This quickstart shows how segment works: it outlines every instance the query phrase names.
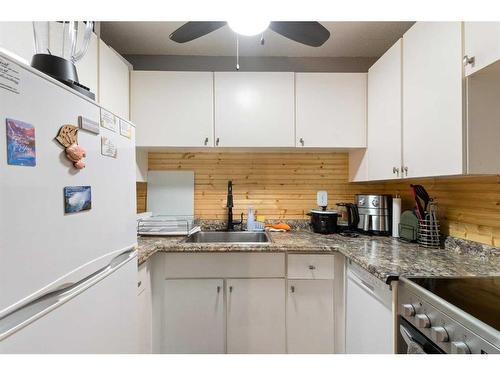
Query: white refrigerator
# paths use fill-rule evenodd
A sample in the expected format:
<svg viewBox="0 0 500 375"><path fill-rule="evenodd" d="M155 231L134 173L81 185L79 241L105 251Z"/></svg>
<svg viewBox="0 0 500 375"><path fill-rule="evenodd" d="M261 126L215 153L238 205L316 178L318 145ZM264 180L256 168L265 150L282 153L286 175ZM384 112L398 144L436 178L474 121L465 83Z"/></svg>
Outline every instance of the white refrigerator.
<svg viewBox="0 0 500 375"><path fill-rule="evenodd" d="M9 57L5 51L0 50L0 353L131 353L137 351L137 310L136 306L137 266L135 212L135 129L132 125L127 133L120 131L120 119L116 118L116 130L100 127L101 109L97 104L45 75ZM77 126L79 115L96 123L99 134L80 129L78 133L78 144L86 150L85 168L78 171L67 158L63 148L55 139L61 126L68 124ZM101 144L104 136L117 150L116 157L103 155ZM7 118L19 128L7 132ZM85 197L70 195L84 186ZM71 210L78 211L67 213L69 201ZM34 137L34 143L25 137Z"/></svg>

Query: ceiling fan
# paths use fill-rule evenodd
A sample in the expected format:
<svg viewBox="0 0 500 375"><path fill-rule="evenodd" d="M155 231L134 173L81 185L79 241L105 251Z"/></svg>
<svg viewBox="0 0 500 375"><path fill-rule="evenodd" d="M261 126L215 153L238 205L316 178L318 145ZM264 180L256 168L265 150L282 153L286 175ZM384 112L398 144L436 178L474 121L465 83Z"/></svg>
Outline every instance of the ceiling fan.
<svg viewBox="0 0 500 375"><path fill-rule="evenodd" d="M271 22L253 21L225 22L227 21L192 21L186 23L174 31L168 38L178 43L183 43L188 42L208 34L228 24L230 28L238 34L248 36L261 34L268 28L285 37L299 43L314 47L318 47L324 44L330 38L330 32L318 22L312 21L275 21Z"/></svg>

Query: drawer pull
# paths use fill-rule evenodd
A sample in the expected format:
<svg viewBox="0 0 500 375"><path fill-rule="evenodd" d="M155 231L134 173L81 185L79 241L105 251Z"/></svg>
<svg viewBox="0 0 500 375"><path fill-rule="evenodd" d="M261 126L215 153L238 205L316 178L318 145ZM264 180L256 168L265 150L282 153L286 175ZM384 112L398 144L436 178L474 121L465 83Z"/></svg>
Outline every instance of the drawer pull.
<svg viewBox="0 0 500 375"><path fill-rule="evenodd" d="M308 269L309 267L309 270L314 270L317 268L313 265L309 265Z"/></svg>
<svg viewBox="0 0 500 375"><path fill-rule="evenodd" d="M219 295L221 287L219 286L217 286L217 292Z"/></svg>
<svg viewBox="0 0 500 375"><path fill-rule="evenodd" d="M290 291L292 292L290 293L295 293L295 286L291 286Z"/></svg>
<svg viewBox="0 0 500 375"><path fill-rule="evenodd" d="M232 293L233 288L231 285L229 288L229 292Z"/></svg>
<svg viewBox="0 0 500 375"><path fill-rule="evenodd" d="M138 281L137 286L140 287L141 287L142 283L142 281Z"/></svg>

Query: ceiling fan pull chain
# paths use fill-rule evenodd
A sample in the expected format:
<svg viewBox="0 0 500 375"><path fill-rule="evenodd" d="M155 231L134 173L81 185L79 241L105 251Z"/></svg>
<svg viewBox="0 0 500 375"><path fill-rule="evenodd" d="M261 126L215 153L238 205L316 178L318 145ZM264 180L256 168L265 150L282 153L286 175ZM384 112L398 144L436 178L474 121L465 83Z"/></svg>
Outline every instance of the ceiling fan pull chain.
<svg viewBox="0 0 500 375"><path fill-rule="evenodd" d="M239 71L239 40L238 34L236 34L236 70Z"/></svg>

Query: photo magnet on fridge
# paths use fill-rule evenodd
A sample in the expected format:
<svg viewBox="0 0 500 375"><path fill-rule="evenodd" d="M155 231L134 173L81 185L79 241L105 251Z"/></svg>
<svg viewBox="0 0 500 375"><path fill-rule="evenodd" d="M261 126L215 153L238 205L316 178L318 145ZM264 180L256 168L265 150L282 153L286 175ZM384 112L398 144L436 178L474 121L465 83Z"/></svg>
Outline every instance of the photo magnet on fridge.
<svg viewBox="0 0 500 375"><path fill-rule="evenodd" d="M101 154L108 157L117 158L117 147L113 140L107 137L103 136L101 136Z"/></svg>
<svg viewBox="0 0 500 375"><path fill-rule="evenodd" d="M91 209L91 186L69 186L64 188L64 209L65 213L74 213L89 210Z"/></svg>
<svg viewBox="0 0 500 375"><path fill-rule="evenodd" d="M35 129L33 125L16 120L7 118L6 123L7 149L7 162L9 165L26 166L36 166L35 134Z"/></svg>

